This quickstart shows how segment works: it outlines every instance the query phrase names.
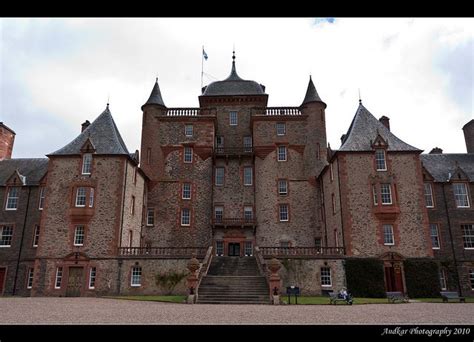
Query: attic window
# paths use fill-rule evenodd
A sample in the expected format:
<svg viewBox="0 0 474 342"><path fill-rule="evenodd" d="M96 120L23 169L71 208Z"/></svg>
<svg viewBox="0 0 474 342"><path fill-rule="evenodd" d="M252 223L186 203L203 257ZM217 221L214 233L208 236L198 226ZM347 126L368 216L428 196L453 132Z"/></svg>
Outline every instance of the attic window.
<svg viewBox="0 0 474 342"><path fill-rule="evenodd" d="M375 152L376 170L379 171L386 171L387 169L385 154L385 151L382 149L377 149Z"/></svg>
<svg viewBox="0 0 474 342"><path fill-rule="evenodd" d="M87 153L83 155L82 174L85 175L89 175L91 174L92 160L92 154L88 153Z"/></svg>

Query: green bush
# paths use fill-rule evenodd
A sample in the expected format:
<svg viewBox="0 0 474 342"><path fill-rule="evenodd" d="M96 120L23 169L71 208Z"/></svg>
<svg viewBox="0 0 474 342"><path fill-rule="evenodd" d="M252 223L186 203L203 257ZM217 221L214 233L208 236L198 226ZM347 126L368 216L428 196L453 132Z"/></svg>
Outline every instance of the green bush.
<svg viewBox="0 0 474 342"><path fill-rule="evenodd" d="M188 272L169 272L171 273L157 274L155 277L157 285L165 289L166 290L166 294L170 295L173 291L176 286L180 281L186 277L187 273Z"/></svg>
<svg viewBox="0 0 474 342"><path fill-rule="evenodd" d="M350 259L346 259L345 264L347 287L349 292L355 297L376 298L385 298L385 291L383 263L381 260L373 258L352 258Z"/></svg>
<svg viewBox="0 0 474 342"><path fill-rule="evenodd" d="M407 289L407 293L410 298L415 298L420 297L424 298L433 297L439 297L440 293L439 272L437 263L433 259L417 258L412 258L404 260L404 266L405 280Z"/></svg>

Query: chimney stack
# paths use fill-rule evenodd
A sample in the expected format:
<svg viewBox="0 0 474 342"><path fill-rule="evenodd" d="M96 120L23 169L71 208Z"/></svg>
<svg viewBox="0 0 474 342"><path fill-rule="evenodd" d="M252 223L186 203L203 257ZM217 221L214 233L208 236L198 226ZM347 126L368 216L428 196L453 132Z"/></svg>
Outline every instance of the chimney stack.
<svg viewBox="0 0 474 342"><path fill-rule="evenodd" d="M474 153L474 119L473 119L468 122L468 123L464 125L463 129L465 140L467 151L467 153Z"/></svg>
<svg viewBox="0 0 474 342"><path fill-rule="evenodd" d="M430 154L443 154L443 150L441 148L437 147L433 148L429 153Z"/></svg>
<svg viewBox="0 0 474 342"><path fill-rule="evenodd" d="M12 152L16 133L8 127L1 122L0 123L0 160L9 159L11 159Z"/></svg>
<svg viewBox="0 0 474 342"><path fill-rule="evenodd" d="M379 120L390 132L390 125L389 120L391 120L387 117L386 116L382 116Z"/></svg>
<svg viewBox="0 0 474 342"><path fill-rule="evenodd" d="M85 122L81 124L82 129L81 130L82 133L90 124L89 120L86 120Z"/></svg>

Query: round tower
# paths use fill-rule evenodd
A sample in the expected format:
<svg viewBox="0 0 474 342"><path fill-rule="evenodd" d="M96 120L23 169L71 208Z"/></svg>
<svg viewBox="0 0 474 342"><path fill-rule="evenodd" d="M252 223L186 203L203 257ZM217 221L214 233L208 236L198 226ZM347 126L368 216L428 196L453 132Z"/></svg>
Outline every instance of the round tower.
<svg viewBox="0 0 474 342"><path fill-rule="evenodd" d="M467 151L467 153L474 153L474 119L473 119L463 126L463 129L465 140Z"/></svg>

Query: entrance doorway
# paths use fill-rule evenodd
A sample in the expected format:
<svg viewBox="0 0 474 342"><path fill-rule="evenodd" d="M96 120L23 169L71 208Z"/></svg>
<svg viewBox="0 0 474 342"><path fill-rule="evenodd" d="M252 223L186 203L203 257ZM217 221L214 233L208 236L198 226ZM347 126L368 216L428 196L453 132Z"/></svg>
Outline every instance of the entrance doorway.
<svg viewBox="0 0 474 342"><path fill-rule="evenodd" d="M228 246L228 256L240 256L240 243L229 243Z"/></svg>
<svg viewBox="0 0 474 342"><path fill-rule="evenodd" d="M66 293L67 298L68 297L79 297L81 294L82 285L83 281L83 267L69 267L68 282Z"/></svg>
<svg viewBox="0 0 474 342"><path fill-rule="evenodd" d="M6 268L0 268L0 295L4 294L3 293L5 280L6 271Z"/></svg>
<svg viewBox="0 0 474 342"><path fill-rule="evenodd" d="M392 266L385 266L384 269L387 292L404 292L403 289L403 283L400 266L398 265L394 265Z"/></svg>

